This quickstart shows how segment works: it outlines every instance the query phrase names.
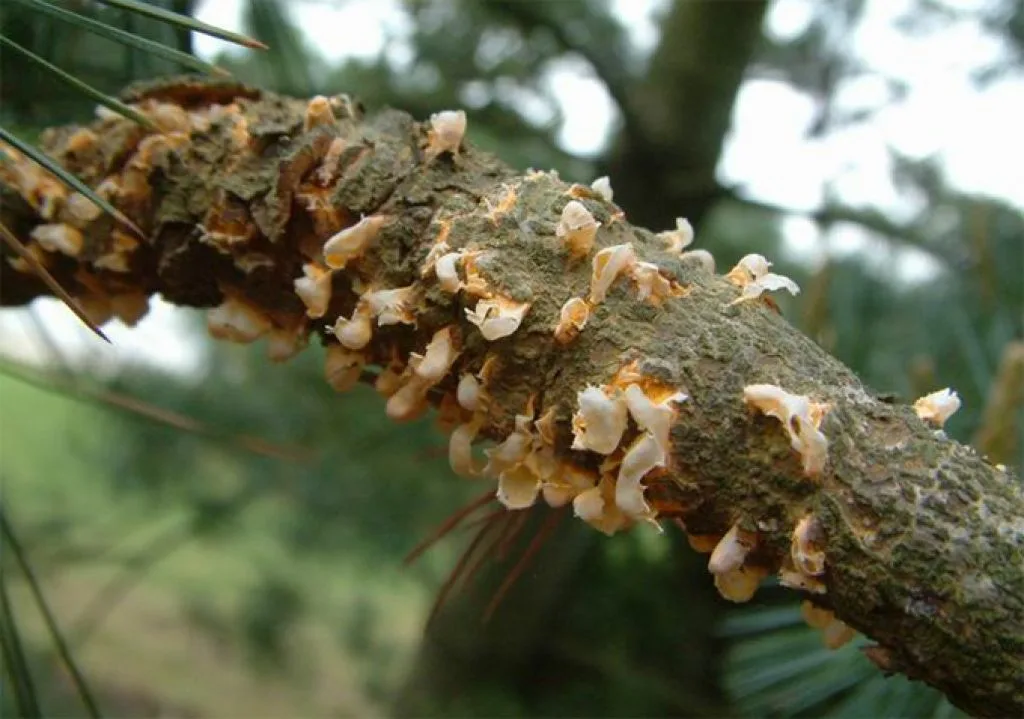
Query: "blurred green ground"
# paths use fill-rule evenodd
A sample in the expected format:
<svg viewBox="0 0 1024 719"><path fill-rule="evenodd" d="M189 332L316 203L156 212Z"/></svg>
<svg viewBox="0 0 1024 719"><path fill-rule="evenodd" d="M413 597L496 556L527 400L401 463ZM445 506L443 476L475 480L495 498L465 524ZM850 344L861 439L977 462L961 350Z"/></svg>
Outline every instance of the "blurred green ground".
<svg viewBox="0 0 1024 719"><path fill-rule="evenodd" d="M141 575L125 561L153 539L189 523L194 511L183 496L161 498L157 503L144 493L115 490L105 458L117 453L121 425L109 412L0 376L0 466L3 478L3 500L63 629L74 643L77 627L93 623L94 629L72 647L109 716L168 714L178 716L380 715L388 698L404 674L418 642L431 592L426 582L451 554L443 548L430 554L416 570L404 570L397 552L390 562L363 558L355 542L329 556L302 557L287 548L273 531L295 508L283 486L267 492L211 537L188 539ZM54 716L75 712L66 678L49 652L51 645L22 581L11 583L15 607L43 671L37 675ZM196 481L231 483L232 462L196 441L195 452L180 455L174 470ZM98 623L94 601L127 572L137 579L128 591L119 592ZM277 607L261 607L269 580L279 588L268 593ZM272 621L281 612L295 616L282 627ZM418 537L409 531L404 538L411 548ZM248 618L240 625L233 618L240 614Z"/></svg>

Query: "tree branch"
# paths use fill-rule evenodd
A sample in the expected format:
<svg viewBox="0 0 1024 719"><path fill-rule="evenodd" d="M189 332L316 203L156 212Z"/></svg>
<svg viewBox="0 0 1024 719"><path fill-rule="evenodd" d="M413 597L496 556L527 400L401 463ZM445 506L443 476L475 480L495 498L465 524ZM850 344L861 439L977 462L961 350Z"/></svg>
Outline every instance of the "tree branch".
<svg viewBox="0 0 1024 719"><path fill-rule="evenodd" d="M599 480L598 510L606 530L630 525L639 514L623 514L618 492L632 440L646 437L633 424L612 454L571 448L579 426L579 393L589 386L629 385L687 393L673 414L667 467L643 474L646 501L659 518L679 518L703 550L737 526L749 551L739 571L760 577L792 566L794 526L811 514L820 527L825 566L812 600L878 643L868 654L881 668L929 682L973 715L1008 716L1024 712L1024 576L1021 571L1024 495L1017 479L923 423L911 408L873 399L849 371L762 303L735 304L737 287L667 251L663 239L626 222L613 204L544 172L523 175L468 146L453 158L421 124L399 111L364 119L343 98L334 99L334 121L322 106L234 86L181 80L134 91L127 97L169 133L152 136L121 118L100 120L87 132L66 127L46 133L46 150L110 197L147 235L136 244L11 152L0 180L26 202L4 202L0 218L46 261L52 274L97 313L138 314L137 302L156 291L178 304L215 308L210 325L221 335L247 340L268 333L272 353L281 358L315 332L328 344L336 388L363 363L386 367L380 385L389 415L400 420L418 413L431 382L442 395L441 414L449 428L479 426L480 436L507 443L489 462L504 491L546 488L546 501ZM638 259L657 264L671 294L659 307L639 299L631 279L618 277L574 341L562 344L552 336L564 303L591 290L591 261L573 260L556 227L571 193L601 222L593 250L631 242ZM767 382L829 406L820 427L828 441L827 462L821 475L808 479L783 425L745 406L744 386ZM370 324L365 348L345 350L321 326L343 315L351 324L389 288L409 288L391 311L396 324ZM490 341L467 316L487 294L508 314L529 305L512 334ZM328 260L335 265L323 316L310 320L294 281ZM0 303L48 292L44 284L4 262ZM441 242L462 255L456 293L442 287L427 260ZM476 410L461 408L455 390L471 374L481 377ZM324 241L352 227L376 229L361 252L351 232L324 254ZM40 242L65 249L65 255L43 250Z"/></svg>

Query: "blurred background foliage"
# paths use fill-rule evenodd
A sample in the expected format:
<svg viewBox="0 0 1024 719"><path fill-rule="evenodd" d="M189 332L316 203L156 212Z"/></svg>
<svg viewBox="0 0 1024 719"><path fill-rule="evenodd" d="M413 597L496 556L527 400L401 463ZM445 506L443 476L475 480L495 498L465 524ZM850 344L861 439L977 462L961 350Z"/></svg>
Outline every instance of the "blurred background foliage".
<svg viewBox="0 0 1024 719"><path fill-rule="evenodd" d="M536 511L503 557L495 557L425 625L435 596L467 540L462 532L403 567L404 555L482 487L450 476L442 437L428 419L401 428L389 424L369 389L338 398L321 381L322 351L315 347L285 366L270 365L255 349L209 344L198 321L173 337L203 353L199 372L169 374L126 360L113 368L69 352L39 313L22 312L20 341L38 348L33 372L7 362L0 378L0 463L4 505L72 649L107 715L183 716L526 716L953 716L957 712L932 689L877 673L853 644L833 653L800 621L796 597L769 586L749 606L733 607L716 597L702 560L670 526L663 536L644 528L609 541L573 522L559 525L487 623L484 610L547 519ZM296 7L316 0L251 0L243 4L243 30L271 46L270 52L228 51L215 60L247 83L298 95L347 91L372 110L391 104L423 118L440 108L467 107L471 140L518 167L557 168L565 179L584 182L610 173L617 201L633 220L659 230L687 215L722 269L749 252L764 253L805 290L780 302L787 317L860 374L873 390L905 401L948 384L965 402L946 430L1020 471L1024 354L1024 223L1019 206L962 192L934 159L911 159L890 148L895 205L854 203L826 181L826 201L813 210L773 206L721 178L720 159L742 83L770 77L815 99L810 140L869 123L909 92L904 82L867 69L847 36L872 8L861 0L814 4L802 31L783 38L763 30L774 3L665 0L657 5L658 42L640 48L613 3L603 0L407 0L393 4L411 32L388 40L376 57L327 62L296 20ZM3 34L97 87L112 93L129 81L173 72L169 64L7 4L0 8ZM907 39L965 21L1000 39L1005 52L975 68L979 90L1022 72L1024 11L1018 2L911 1L899 27ZM0 119L30 137L49 124L87 121L94 105L5 52L0 82ZM3 552L4 578L47 714L67 716L83 711L10 557ZM566 111L550 72L567 68L598 80L613 102L616 120L603 147L594 154L573 153L559 137ZM67 0L65 6L190 52L191 34L95 3ZM840 87L869 75L886 89L881 103L852 111L835 101ZM123 407L126 397L202 422L202 428L147 419ZM794 220L814 229L811 249L790 241ZM160 6L189 15L200 8L195 0L161 0Z"/></svg>

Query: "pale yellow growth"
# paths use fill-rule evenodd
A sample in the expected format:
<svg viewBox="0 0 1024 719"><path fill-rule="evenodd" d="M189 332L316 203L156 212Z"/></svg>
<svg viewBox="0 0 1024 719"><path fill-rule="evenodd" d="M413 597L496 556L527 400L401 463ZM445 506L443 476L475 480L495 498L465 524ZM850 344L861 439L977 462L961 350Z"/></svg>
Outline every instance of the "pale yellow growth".
<svg viewBox="0 0 1024 719"><path fill-rule="evenodd" d="M837 650L852 640L856 635L857 631L837 618L834 618L823 630L823 641L826 647L831 650Z"/></svg>
<svg viewBox="0 0 1024 719"><path fill-rule="evenodd" d="M368 306L361 301L356 307L350 319L339 315L333 327L333 333L344 348L352 350L359 350L365 348L372 338L372 314Z"/></svg>
<svg viewBox="0 0 1024 719"><path fill-rule="evenodd" d="M251 343L272 329L272 322L262 310L236 297L229 296L217 307L207 311L207 325L209 333L215 338L240 343Z"/></svg>
<svg viewBox="0 0 1024 719"><path fill-rule="evenodd" d="M429 382L414 374L405 380L404 384L389 398L386 404L386 413L389 419L400 422L414 419L422 414L427 408L427 400L426 396L430 386Z"/></svg>
<svg viewBox="0 0 1024 719"><path fill-rule="evenodd" d="M927 395L916 400L913 406L918 417L923 420L941 428L945 423L961 406L961 401L957 393L949 388L945 388Z"/></svg>
<svg viewBox="0 0 1024 719"><path fill-rule="evenodd" d="M611 454L618 446L627 427L627 405L621 394L615 391L611 396L599 387L589 386L577 394L578 409L572 418L572 427L574 435L572 449L593 451L605 455Z"/></svg>
<svg viewBox="0 0 1024 719"><path fill-rule="evenodd" d="M694 231L692 226L686 218L676 217L676 229L658 233L657 237L664 242L666 251L675 254L679 254L694 241Z"/></svg>
<svg viewBox="0 0 1024 719"><path fill-rule="evenodd" d="M585 326L589 318L590 312L590 305L582 298L574 297L565 302L560 311L559 321L554 331L554 339L561 344L567 344L573 341Z"/></svg>
<svg viewBox="0 0 1024 719"><path fill-rule="evenodd" d="M472 451L472 444L478 433L483 423L483 418L478 416L469 421L456 427L449 438L449 462L452 469L456 474L466 477L473 477L479 474L480 470L475 464Z"/></svg>
<svg viewBox="0 0 1024 719"><path fill-rule="evenodd" d="M453 326L447 326L435 332L427 346L422 357L416 353L412 353L409 363L416 376L431 386L435 385L445 377L459 354L455 344L454 330Z"/></svg>
<svg viewBox="0 0 1024 719"><path fill-rule="evenodd" d="M69 224L59 223L37 225L30 233L30 237L35 240L46 250L50 252L58 252L71 257L77 257L81 252L84 241L82 232Z"/></svg>
<svg viewBox="0 0 1024 719"><path fill-rule="evenodd" d="M325 368L325 377L329 385L335 390L341 392L352 389L359 381L362 370L366 363L366 358L363 353L354 351L337 344L329 344L326 349Z"/></svg>
<svg viewBox="0 0 1024 719"><path fill-rule="evenodd" d="M362 256L370 244L377 236L383 226L387 221L387 217L382 215L363 216L358 223L342 230L327 240L322 249L326 265L333 269L343 269L349 262Z"/></svg>
<svg viewBox="0 0 1024 719"><path fill-rule="evenodd" d="M790 437L792 448L801 455L803 470L806 475L813 476L821 473L827 461L828 445L826 437L819 429L820 424L828 405L812 402L805 396L791 394L774 385L763 384L747 385L743 391L744 401L763 413L779 420Z"/></svg>
<svg viewBox="0 0 1024 719"><path fill-rule="evenodd" d="M556 236L561 239L568 249L571 258L577 259L587 256L593 248L596 233L600 225L586 207L577 200L570 200L563 209L560 220L556 227Z"/></svg>
<svg viewBox="0 0 1024 719"><path fill-rule="evenodd" d="M608 291L619 275L629 270L636 262L636 256L631 242L608 247L601 250L594 257L589 299L591 306L604 301Z"/></svg>
<svg viewBox="0 0 1024 719"><path fill-rule="evenodd" d="M809 576L798 570L787 567L783 567L778 573L778 577L780 585L788 588L805 591L818 594L825 594L827 590L825 584L820 580L815 577Z"/></svg>
<svg viewBox="0 0 1024 719"><path fill-rule="evenodd" d="M337 174L342 154L348 146L346 140L341 137L337 137L332 140L316 174L318 181L325 186L330 185L334 180Z"/></svg>
<svg viewBox="0 0 1024 719"><path fill-rule="evenodd" d="M584 469L568 463L562 463L553 477L542 486L542 493L544 501L552 508L559 508L575 500L578 495L596 486L599 477L592 471Z"/></svg>
<svg viewBox="0 0 1024 719"><path fill-rule="evenodd" d="M468 321L479 327L482 336L489 341L494 341L511 335L517 330L530 307L530 303L518 302L503 295L497 295L490 299L480 299L474 309L465 308L465 313Z"/></svg>
<svg viewBox="0 0 1024 719"><path fill-rule="evenodd" d="M738 603L746 602L752 599L762 580L767 576L767 572L759 567L742 566L732 570L714 575L714 584L720 595L726 600Z"/></svg>
<svg viewBox="0 0 1024 719"><path fill-rule="evenodd" d="M332 272L327 268L316 263L305 263L303 267L303 276L294 279L294 288L297 295L306 307L306 315L314 319L323 317L326 312L332 297Z"/></svg>

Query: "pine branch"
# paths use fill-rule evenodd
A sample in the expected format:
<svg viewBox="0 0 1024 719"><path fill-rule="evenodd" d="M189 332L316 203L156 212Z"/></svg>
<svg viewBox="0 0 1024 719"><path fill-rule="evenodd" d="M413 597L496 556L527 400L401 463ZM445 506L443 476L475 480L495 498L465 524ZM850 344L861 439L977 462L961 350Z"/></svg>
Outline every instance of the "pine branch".
<svg viewBox="0 0 1024 719"><path fill-rule="evenodd" d="M713 555L720 591L742 600L732 582L780 572L792 582L796 559L824 558L823 574L804 566L811 601L878 643L867 653L881 668L930 683L971 714L1004 717L1024 712L1024 575L1022 567L1024 493L1018 480L920 420L913 409L872 398L848 369L787 323L763 301L739 303L735 284L668 248L665 238L629 224L616 207L588 188L571 187L549 173L519 173L468 145L446 144L447 133L392 110L365 119L346 97L300 101L227 84L180 80L131 91L125 96L167 133L152 136L121 118L47 132L45 150L109 196L149 239L136 244L101 214L77 215L65 190L39 181L15 150L0 171L3 192L25 202L4 202L0 217L99 321L115 314L136 318L153 292L181 305L211 307L210 326L217 336L243 341L269 335L268 351L283 360L315 333L329 345L329 381L338 390L352 385L370 364L384 367L376 381L390 417L407 420L433 401L453 436L453 459L461 470L480 470L460 449L474 434L504 443L488 459L506 504L573 501L577 513L609 532L655 516L683 521L695 545ZM647 434L641 415L603 451L573 449L589 432L598 433L596 415L578 414L580 391L606 386L602 402L619 407L617 390L637 386L647 399L662 392L684 392L689 398L671 407L671 449L664 468L646 467L639 501L628 506L624 478ZM767 383L810 398L829 446L824 470L814 475L787 435L805 430L757 413L744 401L744 387ZM655 302L638 297L645 266L626 261L632 275L616 277L603 300L592 292L592 259L596 250L630 243L639 261L657 264ZM11 305L50 291L32 273L15 270L4 260L0 302ZM563 209L573 196L601 223L592 249L585 233L558 231ZM561 309L575 296L590 316L580 331L563 323L556 341ZM340 318L335 330L348 349L323 327Z"/></svg>

